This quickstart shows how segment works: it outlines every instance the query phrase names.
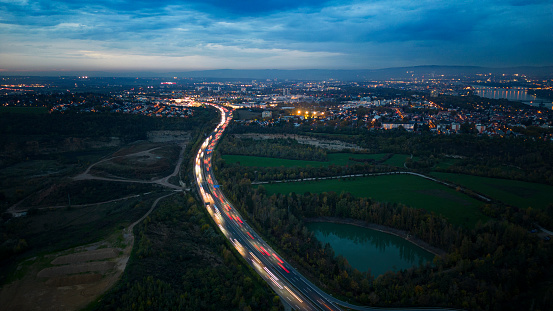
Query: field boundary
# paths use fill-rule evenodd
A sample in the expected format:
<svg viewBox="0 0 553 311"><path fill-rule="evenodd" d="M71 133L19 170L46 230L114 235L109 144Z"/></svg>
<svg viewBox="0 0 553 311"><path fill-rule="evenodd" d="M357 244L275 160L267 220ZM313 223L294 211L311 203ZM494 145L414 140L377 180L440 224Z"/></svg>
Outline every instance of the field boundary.
<svg viewBox="0 0 553 311"><path fill-rule="evenodd" d="M489 203L493 200L480 194L479 194L455 184L446 182L433 177L418 173L405 171L393 171L395 172L372 173L356 174L322 177L292 179L284 180L264 181L252 182L252 185L259 185L277 183L299 182L310 181L315 181L333 179L351 178L360 177L380 176L389 175L404 174L416 176L444 185L448 187L456 189L461 192L480 201L483 201Z"/></svg>

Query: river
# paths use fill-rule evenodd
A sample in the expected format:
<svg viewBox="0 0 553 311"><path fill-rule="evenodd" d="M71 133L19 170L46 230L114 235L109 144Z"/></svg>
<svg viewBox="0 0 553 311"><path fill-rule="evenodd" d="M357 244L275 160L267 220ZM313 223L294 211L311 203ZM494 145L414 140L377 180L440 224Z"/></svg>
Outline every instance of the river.
<svg viewBox="0 0 553 311"><path fill-rule="evenodd" d="M351 266L361 271L371 271L371 274L376 277L390 271L397 271L419 265L428 262L432 262L434 255L423 249L397 236L366 228L351 225L321 222L307 223L307 228L313 232L316 238L324 244L329 243L332 247L336 255L341 255L347 259Z"/></svg>
<svg viewBox="0 0 553 311"><path fill-rule="evenodd" d="M519 101L529 105L535 106L539 106L543 102L544 106L548 108L552 108L553 104L553 100L542 99L535 96L531 95L526 92L526 88L511 88L507 89L496 87L489 87L478 85L471 85L474 89L474 94L482 97L495 99L499 99L503 98L514 101Z"/></svg>

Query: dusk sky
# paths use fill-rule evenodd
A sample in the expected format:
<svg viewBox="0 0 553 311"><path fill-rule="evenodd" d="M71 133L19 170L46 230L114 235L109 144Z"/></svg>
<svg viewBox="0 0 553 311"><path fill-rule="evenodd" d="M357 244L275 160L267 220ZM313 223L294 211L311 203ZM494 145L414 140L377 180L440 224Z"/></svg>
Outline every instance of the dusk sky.
<svg viewBox="0 0 553 311"><path fill-rule="evenodd" d="M373 69L403 66L428 65L471 65L496 67L553 65L553 0L461 0L457 1L423 0L413 1L401 0L335 1L313 0L193 0L187 1L153 0L0 0L0 71L67 71L76 70L109 71L157 70L162 71L214 69Z"/></svg>

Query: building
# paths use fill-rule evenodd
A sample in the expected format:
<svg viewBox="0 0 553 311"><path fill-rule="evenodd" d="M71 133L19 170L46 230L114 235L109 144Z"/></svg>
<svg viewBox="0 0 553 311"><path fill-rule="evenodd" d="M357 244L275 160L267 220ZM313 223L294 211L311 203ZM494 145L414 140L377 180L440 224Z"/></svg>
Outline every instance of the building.
<svg viewBox="0 0 553 311"><path fill-rule="evenodd" d="M481 134L482 133L486 130L486 126L485 125L477 124L476 125L476 130L479 131L477 132Z"/></svg>
<svg viewBox="0 0 553 311"><path fill-rule="evenodd" d="M382 125L382 129L383 128L386 130L394 129L402 127L406 130L409 131L413 131L414 129L414 123L383 123Z"/></svg>

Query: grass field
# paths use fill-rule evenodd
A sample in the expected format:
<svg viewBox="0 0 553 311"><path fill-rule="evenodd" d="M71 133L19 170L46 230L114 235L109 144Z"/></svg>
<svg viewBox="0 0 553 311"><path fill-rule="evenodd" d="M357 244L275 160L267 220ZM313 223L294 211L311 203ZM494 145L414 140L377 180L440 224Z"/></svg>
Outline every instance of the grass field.
<svg viewBox="0 0 553 311"><path fill-rule="evenodd" d="M9 113L30 114L44 114L48 112L48 108L46 107L8 107L0 106L0 113Z"/></svg>
<svg viewBox="0 0 553 311"><path fill-rule="evenodd" d="M402 203L415 208L421 208L445 216L451 223L470 227L474 226L478 220L486 221L488 218L481 213L478 208L483 203L445 186L422 178L410 175L386 175L375 177L366 177L342 180L335 179L322 181L270 184L264 185L269 194L278 193L288 194L292 192L301 193L307 192L318 193L329 191L342 192L348 192L357 197L367 197L382 202L389 202Z"/></svg>
<svg viewBox="0 0 553 311"><path fill-rule="evenodd" d="M316 161L294 160L253 156L231 155L224 155L223 158L228 163L239 163L244 166L271 167L278 167L282 166L287 167L295 167L299 166L303 167L308 166L315 167L328 166L333 164L336 165L352 165L362 163L349 160L349 158L364 159L373 159L377 160L386 155L384 154L365 154L343 153L332 153L328 155L329 161Z"/></svg>
<svg viewBox="0 0 553 311"><path fill-rule="evenodd" d="M475 176L469 175L435 172L430 175L453 182L467 188L471 189L484 195L507 204L522 208L532 207L533 208L543 209L553 202L553 187L546 185L519 181Z"/></svg>
<svg viewBox="0 0 553 311"><path fill-rule="evenodd" d="M401 154L394 154L391 158L384 162L386 164L398 167L404 167L405 159L411 157L411 155Z"/></svg>
<svg viewBox="0 0 553 311"><path fill-rule="evenodd" d="M462 160L461 159L451 158L445 158L437 163L434 168L437 169L445 169L458 163Z"/></svg>

